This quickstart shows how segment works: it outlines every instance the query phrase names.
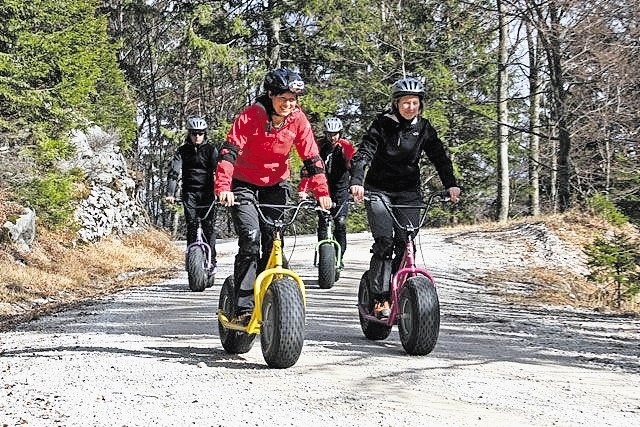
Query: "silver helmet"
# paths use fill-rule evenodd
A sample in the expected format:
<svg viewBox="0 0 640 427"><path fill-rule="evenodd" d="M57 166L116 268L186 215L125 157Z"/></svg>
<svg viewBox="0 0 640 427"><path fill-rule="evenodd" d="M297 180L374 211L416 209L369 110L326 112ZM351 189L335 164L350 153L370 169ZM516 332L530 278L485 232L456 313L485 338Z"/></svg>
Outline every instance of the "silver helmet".
<svg viewBox="0 0 640 427"><path fill-rule="evenodd" d="M208 127L207 123L203 118L199 117L192 117L188 119L187 124L187 129L190 130L199 130L203 131L207 129Z"/></svg>
<svg viewBox="0 0 640 427"><path fill-rule="evenodd" d="M325 119L324 124L324 131L327 132L332 133L336 133L340 132L343 128L343 124L341 120L339 118L335 117L329 117Z"/></svg>
<svg viewBox="0 0 640 427"><path fill-rule="evenodd" d="M418 96L423 101L425 94L425 90L424 86L421 81L415 78L408 77L396 81L392 86L391 95L393 99L396 99L403 96L410 95Z"/></svg>

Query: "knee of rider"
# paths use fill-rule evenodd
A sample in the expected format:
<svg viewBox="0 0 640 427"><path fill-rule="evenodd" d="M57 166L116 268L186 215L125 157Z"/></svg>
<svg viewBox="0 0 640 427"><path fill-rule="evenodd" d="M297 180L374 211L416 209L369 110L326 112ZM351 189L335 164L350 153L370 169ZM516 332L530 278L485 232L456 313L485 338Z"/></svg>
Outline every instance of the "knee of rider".
<svg viewBox="0 0 640 427"><path fill-rule="evenodd" d="M390 259L393 252L393 238L384 236L386 237L379 237L375 239L372 249L373 256L381 259Z"/></svg>
<svg viewBox="0 0 640 427"><path fill-rule="evenodd" d="M321 226L325 226L329 223L329 219L324 215L319 215L318 218L318 224Z"/></svg>
<svg viewBox="0 0 640 427"><path fill-rule="evenodd" d="M336 230L339 230L346 229L346 217L342 216L339 217L335 219L335 226Z"/></svg>
<svg viewBox="0 0 640 427"><path fill-rule="evenodd" d="M239 253L249 256L255 256L259 255L260 251L260 241L256 234L241 236L239 240Z"/></svg>

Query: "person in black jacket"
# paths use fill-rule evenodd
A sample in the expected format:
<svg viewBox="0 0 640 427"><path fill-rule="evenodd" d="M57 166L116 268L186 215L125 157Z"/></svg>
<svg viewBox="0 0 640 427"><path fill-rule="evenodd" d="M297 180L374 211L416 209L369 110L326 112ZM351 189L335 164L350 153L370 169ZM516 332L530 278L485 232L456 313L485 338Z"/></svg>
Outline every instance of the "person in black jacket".
<svg viewBox="0 0 640 427"><path fill-rule="evenodd" d="M349 212L349 188L350 174L349 170L355 150L351 142L342 137L343 123L338 117L327 117L324 122L324 134L318 141L320 156L324 164L331 198L333 205L330 210L331 218L319 213L318 220L317 236L319 241L327 239L329 222L332 220L335 226L333 234L341 249L341 255L340 270L344 267L344 256L347 246L347 219ZM298 189L299 198L305 199L309 190L309 179L304 168L301 171L301 179Z"/></svg>
<svg viewBox="0 0 640 427"><path fill-rule="evenodd" d="M437 133L428 120L421 116L424 106L425 93L423 84L415 78L403 78L393 83L391 108L380 113L374 120L363 137L352 162L350 190L355 202L363 201L365 190L379 192L390 204L417 205L423 204L420 186L420 161L425 155L435 166L444 187L448 189L451 201L457 202L460 192L454 173L452 163ZM375 301L374 313L379 319L390 316L389 289L391 275L399 266L407 238L401 230L395 228L390 215L381 201L374 199L366 202L368 220L374 240L369 275L372 296ZM416 225L419 218L419 210L403 210L399 218Z"/></svg>
<svg viewBox="0 0 640 427"><path fill-rule="evenodd" d="M186 236L188 245L196 241L197 234L197 216L203 217L207 212L209 205L214 201L214 175L217 164L218 151L214 146L208 143L206 132L208 127L206 121L200 117L190 117L187 122L188 132L185 143L178 147L171 162L168 174L165 200L169 203L175 203L175 194L179 178L182 177L182 199L187 230ZM203 234L205 239L211 248L212 265L215 270L216 249L215 210L214 208L202 222Z"/></svg>

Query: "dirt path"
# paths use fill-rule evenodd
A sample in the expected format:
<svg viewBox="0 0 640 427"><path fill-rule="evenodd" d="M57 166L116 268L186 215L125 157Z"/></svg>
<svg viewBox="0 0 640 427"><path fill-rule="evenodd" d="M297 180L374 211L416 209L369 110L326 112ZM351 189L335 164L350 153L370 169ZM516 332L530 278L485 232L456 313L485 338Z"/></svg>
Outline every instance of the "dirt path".
<svg viewBox="0 0 640 427"><path fill-rule="evenodd" d="M238 356L226 355L219 342L215 312L221 279L229 273L236 242L219 244L221 271L215 287L199 294L189 292L183 272L171 281L120 293L76 309L42 318L0 335L0 425L59 426L142 426L313 425L376 426L406 425L505 426L593 425L608 426L640 425L640 320L562 307L544 306L529 307L504 301L499 288L510 289L512 284L498 284L489 288L479 285L478 276L511 265L558 266L576 257L536 227L495 234L431 232L421 237L425 261L437 277L442 316L440 337L434 352L422 358L405 355L395 329L387 340L375 343L362 337L355 305L359 278L368 265L369 234L350 235L346 269L333 290L320 290L315 286L311 237L298 238L290 262L306 281L308 299L306 340L299 362L285 371L266 368L258 339L249 353Z"/></svg>

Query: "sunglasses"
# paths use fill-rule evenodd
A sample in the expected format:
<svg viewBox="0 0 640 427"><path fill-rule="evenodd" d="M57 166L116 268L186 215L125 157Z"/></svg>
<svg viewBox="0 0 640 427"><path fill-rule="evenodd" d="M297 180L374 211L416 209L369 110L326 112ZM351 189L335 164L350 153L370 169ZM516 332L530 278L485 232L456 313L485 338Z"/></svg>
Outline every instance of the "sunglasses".
<svg viewBox="0 0 640 427"><path fill-rule="evenodd" d="M190 131L190 134L193 135L199 136L204 135L205 132L203 131Z"/></svg>

